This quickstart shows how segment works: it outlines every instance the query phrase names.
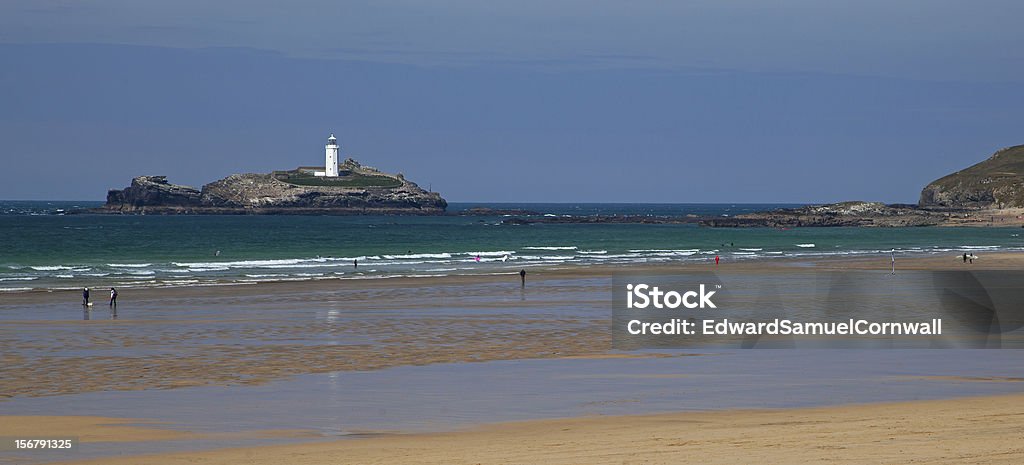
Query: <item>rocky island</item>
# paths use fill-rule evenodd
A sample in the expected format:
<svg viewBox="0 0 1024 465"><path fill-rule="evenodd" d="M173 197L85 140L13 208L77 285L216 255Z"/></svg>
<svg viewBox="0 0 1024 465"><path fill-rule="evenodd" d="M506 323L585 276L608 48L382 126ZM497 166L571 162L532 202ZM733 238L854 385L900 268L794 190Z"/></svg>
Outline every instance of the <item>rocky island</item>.
<svg viewBox="0 0 1024 465"><path fill-rule="evenodd" d="M128 188L109 190L105 206L90 212L125 214L398 214L428 215L444 214L447 202L437 193L426 191L400 174L387 174L348 159L337 166L336 176L327 176L317 171L318 167L301 167L294 170L259 174L235 174L205 185L201 189L169 183L165 176L141 176L134 178Z"/></svg>

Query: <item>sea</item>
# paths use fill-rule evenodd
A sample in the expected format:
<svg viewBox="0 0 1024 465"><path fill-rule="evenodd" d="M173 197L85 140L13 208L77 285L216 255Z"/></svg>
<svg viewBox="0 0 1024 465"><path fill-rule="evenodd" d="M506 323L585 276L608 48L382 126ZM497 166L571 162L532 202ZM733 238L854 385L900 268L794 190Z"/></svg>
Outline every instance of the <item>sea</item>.
<svg viewBox="0 0 1024 465"><path fill-rule="evenodd" d="M0 201L0 293L97 287L165 287L250 284L263 282L518 273L521 269L706 261L718 256L725 261L888 254L895 248L898 255L947 255L954 261L960 254L1024 250L1021 228L760 228L718 229L686 224L503 224L503 216L196 216L131 216L68 214L74 210L100 206L102 202ZM452 214L472 207L531 210L547 216L624 215L731 215L799 205L787 204L689 204L451 203L448 210Z"/></svg>

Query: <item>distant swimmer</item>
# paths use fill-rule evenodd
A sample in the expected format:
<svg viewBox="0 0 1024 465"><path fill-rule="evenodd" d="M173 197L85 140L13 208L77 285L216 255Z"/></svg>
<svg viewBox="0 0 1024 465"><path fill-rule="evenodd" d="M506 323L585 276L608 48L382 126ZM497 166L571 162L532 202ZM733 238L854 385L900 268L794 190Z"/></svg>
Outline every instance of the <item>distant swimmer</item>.
<svg viewBox="0 0 1024 465"><path fill-rule="evenodd" d="M83 290L82 294L83 300L83 305L89 306L90 294L89 288L85 287Z"/></svg>
<svg viewBox="0 0 1024 465"><path fill-rule="evenodd" d="M716 267L718 265L720 260L720 256L716 255L714 261L715 259L715 263Z"/></svg>
<svg viewBox="0 0 1024 465"><path fill-rule="evenodd" d="M220 256L221 252L222 251L218 250L215 252L215 256Z"/></svg>
<svg viewBox="0 0 1024 465"><path fill-rule="evenodd" d="M521 270L519 273L519 274L521 278L521 286L524 287L525 287L525 283L526 273L525 269L521 269Z"/></svg>
<svg viewBox="0 0 1024 465"><path fill-rule="evenodd" d="M507 254L502 257L502 262L506 262L509 258L509 256Z"/></svg>
<svg viewBox="0 0 1024 465"><path fill-rule="evenodd" d="M891 274L893 275L897 274L895 272L895 250L894 247L891 251Z"/></svg>
<svg viewBox="0 0 1024 465"><path fill-rule="evenodd" d="M110 287L110 295L109 306L112 307L116 307L117 303L118 292L114 287Z"/></svg>
<svg viewBox="0 0 1024 465"><path fill-rule="evenodd" d="M353 262L353 266L354 268L358 268L358 259L354 259Z"/></svg>
<svg viewBox="0 0 1024 465"><path fill-rule="evenodd" d="M476 263L481 261L481 257L482 256L478 255L475 258Z"/></svg>

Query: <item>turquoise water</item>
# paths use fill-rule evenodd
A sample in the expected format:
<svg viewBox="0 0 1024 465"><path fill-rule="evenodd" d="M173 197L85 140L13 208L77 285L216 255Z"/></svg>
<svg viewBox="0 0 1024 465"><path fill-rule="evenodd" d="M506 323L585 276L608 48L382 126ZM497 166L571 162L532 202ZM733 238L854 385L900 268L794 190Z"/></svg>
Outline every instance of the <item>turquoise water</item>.
<svg viewBox="0 0 1024 465"><path fill-rule="evenodd" d="M557 224L501 225L501 217L293 216L129 216L61 215L72 208L99 205L87 202L0 202L0 291L115 286L174 286L245 282L488 273L514 273L524 268L600 264L656 263L710 259L719 254L724 260L740 260L886 253L894 247L902 254L948 254L952 259L964 252L1024 250L1019 228L887 228L709 229L694 225L614 224ZM473 206L527 209L553 215L626 214L679 215L727 215L772 208L778 205L638 204L452 204L448 211L454 212Z"/></svg>

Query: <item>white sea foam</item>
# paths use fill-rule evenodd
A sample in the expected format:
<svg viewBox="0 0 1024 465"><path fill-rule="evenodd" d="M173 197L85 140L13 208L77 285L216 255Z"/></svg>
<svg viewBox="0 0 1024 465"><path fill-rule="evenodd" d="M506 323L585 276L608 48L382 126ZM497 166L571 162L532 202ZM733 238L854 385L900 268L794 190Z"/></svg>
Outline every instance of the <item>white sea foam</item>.
<svg viewBox="0 0 1024 465"><path fill-rule="evenodd" d="M738 249L742 251L753 252L758 252L764 250L761 248L740 248Z"/></svg>
<svg viewBox="0 0 1024 465"><path fill-rule="evenodd" d="M74 267L64 266L30 266L30 268L39 271L51 271L66 270L70 270Z"/></svg>
<svg viewBox="0 0 1024 465"><path fill-rule="evenodd" d="M29 281L39 279L36 277L8 277L6 278L0 278L0 282L5 281Z"/></svg>
<svg viewBox="0 0 1024 465"><path fill-rule="evenodd" d="M527 246L521 248L528 250L552 250L550 251L559 250L575 250L579 247L575 246Z"/></svg>
<svg viewBox="0 0 1024 465"><path fill-rule="evenodd" d="M163 284L176 285L195 284L201 281L197 279L186 279L184 280L165 280L160 282Z"/></svg>
<svg viewBox="0 0 1024 465"><path fill-rule="evenodd" d="M812 248L816 247L816 245L812 243L806 243L802 244L795 244L796 247L805 248Z"/></svg>
<svg viewBox="0 0 1024 465"><path fill-rule="evenodd" d="M127 268L143 268L148 267L153 265L151 263L133 264L122 264L110 263L106 265L110 267Z"/></svg>
<svg viewBox="0 0 1024 465"><path fill-rule="evenodd" d="M29 291L33 290L33 288L27 287L19 287L15 288L0 288L0 292L20 292Z"/></svg>
<svg viewBox="0 0 1024 465"><path fill-rule="evenodd" d="M448 259L453 257L450 253L422 253L420 254L390 255L383 255L383 258L391 260L396 259Z"/></svg>
<svg viewBox="0 0 1024 465"><path fill-rule="evenodd" d="M304 261L300 259L281 259L279 260L256 260L236 261L214 262L172 262L172 264L180 267L195 268L220 268L224 267L233 268L241 267L248 268L262 267L274 265L291 265L298 264Z"/></svg>
<svg viewBox="0 0 1024 465"><path fill-rule="evenodd" d="M472 256L489 257L501 257L507 255L511 255L515 253L515 251L481 251L477 252L462 252L466 255Z"/></svg>
<svg viewBox="0 0 1024 465"><path fill-rule="evenodd" d="M606 250L582 250L577 252L581 254L594 255L599 255L606 254L609 252Z"/></svg>

